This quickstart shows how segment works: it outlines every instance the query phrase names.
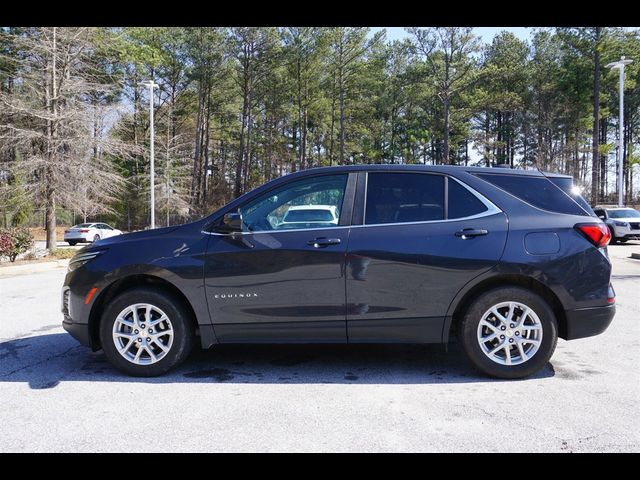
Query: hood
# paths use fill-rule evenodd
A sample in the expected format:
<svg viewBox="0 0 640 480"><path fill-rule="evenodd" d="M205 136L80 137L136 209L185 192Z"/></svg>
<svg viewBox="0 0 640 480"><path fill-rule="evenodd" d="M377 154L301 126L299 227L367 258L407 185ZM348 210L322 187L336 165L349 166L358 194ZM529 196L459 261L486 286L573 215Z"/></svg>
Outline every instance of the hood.
<svg viewBox="0 0 640 480"><path fill-rule="evenodd" d="M624 217L622 218L610 218L610 220L619 222L634 223L640 223L640 217Z"/></svg>
<svg viewBox="0 0 640 480"><path fill-rule="evenodd" d="M104 246L136 240L141 240L158 236L170 233L182 226L180 225L146 230L118 235L100 240L94 244L97 247Z"/></svg>

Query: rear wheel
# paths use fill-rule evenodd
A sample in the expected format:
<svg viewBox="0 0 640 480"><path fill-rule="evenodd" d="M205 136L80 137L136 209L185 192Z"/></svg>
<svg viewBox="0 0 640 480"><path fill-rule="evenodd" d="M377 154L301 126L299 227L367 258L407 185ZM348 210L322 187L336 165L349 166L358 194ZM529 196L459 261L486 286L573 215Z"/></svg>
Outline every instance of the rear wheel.
<svg viewBox="0 0 640 480"><path fill-rule="evenodd" d="M77 243L77 241L68 241L67 243L71 246L75 246Z"/></svg>
<svg viewBox="0 0 640 480"><path fill-rule="evenodd" d="M625 243L629 240L626 238L620 238L616 240L621 243Z"/></svg>
<svg viewBox="0 0 640 480"><path fill-rule="evenodd" d="M480 295L470 306L464 316L459 330L463 349L473 365L479 370L493 377L511 379L526 377L542 369L551 357L557 344L557 325L554 313L546 301L535 293L520 287L499 287Z"/></svg>
<svg viewBox="0 0 640 480"><path fill-rule="evenodd" d="M610 234L610 236L611 238L609 243L612 245L617 243L618 241L618 240L615 235L615 231L610 227L608 227Z"/></svg>
<svg viewBox="0 0 640 480"><path fill-rule="evenodd" d="M107 358L116 368L130 375L147 377L160 375L184 361L192 349L194 336L192 324L186 310L178 299L164 291L145 287L128 290L112 301L103 314L100 327L100 337L102 346Z"/></svg>
<svg viewBox="0 0 640 480"><path fill-rule="evenodd" d="M93 239L93 242L96 242L100 240L100 235L96 234Z"/></svg>

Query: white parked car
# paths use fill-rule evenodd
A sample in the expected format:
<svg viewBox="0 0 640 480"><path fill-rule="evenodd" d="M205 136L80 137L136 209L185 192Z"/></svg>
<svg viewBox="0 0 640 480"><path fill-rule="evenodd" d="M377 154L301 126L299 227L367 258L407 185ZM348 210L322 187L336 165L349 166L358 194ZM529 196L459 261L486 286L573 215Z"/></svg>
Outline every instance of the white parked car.
<svg viewBox="0 0 640 480"><path fill-rule="evenodd" d="M80 242L94 242L104 238L106 238L122 234L123 232L103 223L84 223L76 225L65 231L64 240L73 246Z"/></svg>
<svg viewBox="0 0 640 480"><path fill-rule="evenodd" d="M612 244L619 242L623 243L630 239L640 239L640 212L632 208L626 208L596 207L594 211L598 217L602 219L608 226L612 236L611 241Z"/></svg>
<svg viewBox="0 0 640 480"><path fill-rule="evenodd" d="M288 229L317 227L334 226L338 224L339 217L336 206L328 205L301 205L289 207L277 229Z"/></svg>

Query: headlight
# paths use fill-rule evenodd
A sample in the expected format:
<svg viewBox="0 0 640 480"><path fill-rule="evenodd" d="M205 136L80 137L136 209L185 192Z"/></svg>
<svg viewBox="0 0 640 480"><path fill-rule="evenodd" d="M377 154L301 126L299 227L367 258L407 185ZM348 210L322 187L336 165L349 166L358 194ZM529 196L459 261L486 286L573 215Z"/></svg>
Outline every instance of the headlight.
<svg viewBox="0 0 640 480"><path fill-rule="evenodd" d="M630 226L629 223L625 222L614 221L614 224L617 226L624 227L628 227Z"/></svg>
<svg viewBox="0 0 640 480"><path fill-rule="evenodd" d="M70 272L89 262L90 261L105 252L105 250L95 250L97 251L92 251L78 254L71 259L68 266L68 272Z"/></svg>

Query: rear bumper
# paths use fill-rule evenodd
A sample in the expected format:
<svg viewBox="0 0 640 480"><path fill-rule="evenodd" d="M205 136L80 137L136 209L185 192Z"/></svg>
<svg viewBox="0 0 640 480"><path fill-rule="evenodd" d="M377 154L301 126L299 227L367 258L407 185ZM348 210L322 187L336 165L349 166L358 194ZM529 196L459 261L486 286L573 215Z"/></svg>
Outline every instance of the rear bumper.
<svg viewBox="0 0 640 480"><path fill-rule="evenodd" d="M607 305L607 306L578 309L572 310L566 310L567 327L566 340L570 340L598 335L606 330L610 324L616 312L615 305Z"/></svg>

